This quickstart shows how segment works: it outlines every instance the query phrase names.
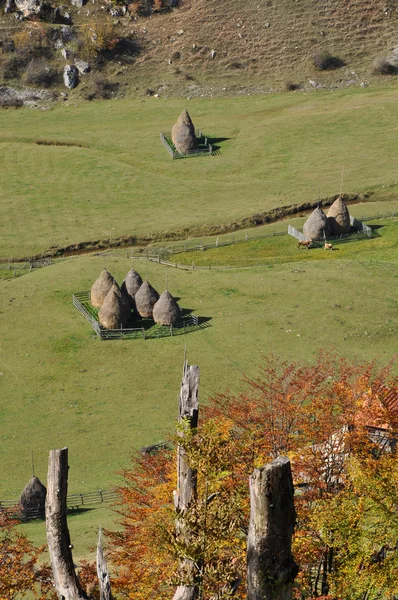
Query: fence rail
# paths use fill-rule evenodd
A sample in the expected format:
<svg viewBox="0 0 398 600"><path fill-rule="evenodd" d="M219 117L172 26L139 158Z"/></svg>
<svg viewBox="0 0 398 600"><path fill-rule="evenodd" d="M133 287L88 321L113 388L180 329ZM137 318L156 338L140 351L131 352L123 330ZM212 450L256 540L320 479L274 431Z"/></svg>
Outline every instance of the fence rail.
<svg viewBox="0 0 398 600"><path fill-rule="evenodd" d="M70 512L81 509L85 507L98 504L116 502L119 498L118 493L114 490L99 490L101 489L91 492L71 494L67 496L67 510ZM22 509L19 503L19 500L2 500L0 503L0 510L3 509L9 510L15 514L15 517L20 518L23 520L36 519L43 516L43 511L39 507L26 509Z"/></svg>
<svg viewBox="0 0 398 600"><path fill-rule="evenodd" d="M198 129L195 133L198 143L198 148L195 150L191 150L185 153L181 153L177 151L172 141L172 134L169 132L160 132L160 138L161 142L173 159L188 158L188 157L199 156L212 155L214 149L208 137L204 135L202 131Z"/></svg>

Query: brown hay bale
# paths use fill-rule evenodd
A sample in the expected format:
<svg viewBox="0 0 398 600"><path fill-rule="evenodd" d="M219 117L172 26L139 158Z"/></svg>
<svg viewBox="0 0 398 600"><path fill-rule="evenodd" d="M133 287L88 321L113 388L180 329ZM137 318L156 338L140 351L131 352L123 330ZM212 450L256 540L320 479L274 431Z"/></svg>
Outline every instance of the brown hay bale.
<svg viewBox="0 0 398 600"><path fill-rule="evenodd" d="M156 323L160 325L173 325L181 321L182 315L180 308L176 301L170 293L166 289L166 291L162 293L159 299L156 303L153 308L153 318Z"/></svg>
<svg viewBox="0 0 398 600"><path fill-rule="evenodd" d="M153 307L158 300L159 296L158 292L150 285L148 281L145 281L141 286L134 298L136 306L136 309L140 316L144 318L148 318L152 317Z"/></svg>
<svg viewBox="0 0 398 600"><path fill-rule="evenodd" d="M132 268L127 274L121 286L121 291L125 293L132 303L133 305L135 293L137 293L143 282L141 276Z"/></svg>
<svg viewBox="0 0 398 600"><path fill-rule="evenodd" d="M37 476L33 476L28 483L22 492L19 501L19 503L23 509L25 517L28 517L37 512L42 518L45 513L46 487L41 482Z"/></svg>
<svg viewBox="0 0 398 600"><path fill-rule="evenodd" d="M121 291L117 283L114 282L106 297L98 314L99 321L102 326L108 329L119 329L128 325L131 318L131 309L129 300Z"/></svg>
<svg viewBox="0 0 398 600"><path fill-rule="evenodd" d="M197 140L195 134L195 129L191 119L187 110L184 109L172 129L172 140L178 153L185 154L197 149Z"/></svg>
<svg viewBox="0 0 398 600"><path fill-rule="evenodd" d="M91 288L90 298L92 306L100 309L111 287L114 282L114 279L107 269L103 269L103 270L98 278L94 283Z"/></svg>
<svg viewBox="0 0 398 600"><path fill-rule="evenodd" d="M350 217L348 209L343 199L340 197L335 200L335 201L330 207L327 216L330 226L332 235L339 235L343 233L348 233L350 230Z"/></svg>
<svg viewBox="0 0 398 600"><path fill-rule="evenodd" d="M303 227L303 232L307 240L322 240L330 234L330 225L325 214L320 207L317 207L310 215L305 223Z"/></svg>

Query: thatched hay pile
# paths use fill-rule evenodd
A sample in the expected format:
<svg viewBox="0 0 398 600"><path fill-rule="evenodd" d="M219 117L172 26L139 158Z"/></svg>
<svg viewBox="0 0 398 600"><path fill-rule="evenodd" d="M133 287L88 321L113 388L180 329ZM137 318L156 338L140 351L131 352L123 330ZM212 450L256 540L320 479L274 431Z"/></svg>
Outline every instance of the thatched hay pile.
<svg viewBox="0 0 398 600"><path fill-rule="evenodd" d="M327 216L328 221L330 225L331 233L333 235L339 235L343 233L348 233L350 230L350 217L348 209L343 199L340 197L335 200L335 201L330 207Z"/></svg>
<svg viewBox="0 0 398 600"><path fill-rule="evenodd" d="M98 314L98 318L101 325L109 329L119 329L128 325L131 318L131 307L128 298L124 295L115 281L114 281L104 301Z"/></svg>
<svg viewBox="0 0 398 600"><path fill-rule="evenodd" d="M98 278L94 283L91 288L90 298L92 306L100 309L106 297L114 282L114 279L110 273L105 268Z"/></svg>
<svg viewBox="0 0 398 600"><path fill-rule="evenodd" d="M166 291L162 293L159 299L156 303L153 308L153 318L156 323L160 325L173 325L181 321L182 315L180 308L176 301L170 293L166 289Z"/></svg>
<svg viewBox="0 0 398 600"><path fill-rule="evenodd" d="M33 476L22 492L19 501L19 503L23 509L24 513L26 517L30 516L37 511L40 516L43 517L45 513L45 505L47 489L41 482L37 476Z"/></svg>
<svg viewBox="0 0 398 600"><path fill-rule="evenodd" d="M136 294L134 299L136 305L136 309L140 316L144 318L148 318L152 317L153 313L153 308L159 298L158 292L150 285L148 281L145 281L141 286Z"/></svg>
<svg viewBox="0 0 398 600"><path fill-rule="evenodd" d="M330 235L330 224L325 214L320 207L317 207L310 215L305 223L303 227L303 232L307 240L323 240Z"/></svg>
<svg viewBox="0 0 398 600"><path fill-rule="evenodd" d="M178 153L186 154L197 149L197 140L195 134L195 129L187 109L184 109L172 129L172 140Z"/></svg>
<svg viewBox="0 0 398 600"><path fill-rule="evenodd" d="M127 274L121 286L121 291L124 292L130 299L133 306L134 304L134 298L136 293L137 293L143 282L141 276L132 268Z"/></svg>

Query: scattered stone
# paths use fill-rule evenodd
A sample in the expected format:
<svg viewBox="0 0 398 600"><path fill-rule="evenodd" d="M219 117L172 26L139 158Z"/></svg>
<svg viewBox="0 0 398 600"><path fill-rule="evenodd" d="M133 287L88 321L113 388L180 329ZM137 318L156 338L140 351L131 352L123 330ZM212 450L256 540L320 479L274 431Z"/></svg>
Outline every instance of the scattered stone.
<svg viewBox="0 0 398 600"><path fill-rule="evenodd" d="M184 30L182 29L181 29L176 33L181 36L182 35L184 34Z"/></svg>
<svg viewBox="0 0 398 600"><path fill-rule="evenodd" d="M214 59L216 55L216 51L212 50L211 53L211 58Z"/></svg>
<svg viewBox="0 0 398 600"><path fill-rule="evenodd" d="M197 149L197 142L195 134L195 129L191 119L187 110L184 109L172 129L172 140L178 153L186 154Z"/></svg>
<svg viewBox="0 0 398 600"><path fill-rule="evenodd" d="M74 89L78 84L78 71L75 65L66 65L64 68L63 78L65 86L70 89Z"/></svg>
<svg viewBox="0 0 398 600"><path fill-rule="evenodd" d="M41 13L43 8L43 4L41 0L14 0L15 6L18 11L22 14L24 18L28 18L32 17Z"/></svg>
<svg viewBox="0 0 398 600"><path fill-rule="evenodd" d="M80 60L75 60L75 64L80 74L86 74L90 72L90 66L86 61Z"/></svg>
<svg viewBox="0 0 398 600"><path fill-rule="evenodd" d="M82 8L84 5L84 0L70 0L70 3L74 6L78 8Z"/></svg>
<svg viewBox="0 0 398 600"><path fill-rule="evenodd" d="M11 13L15 11L16 9L16 8L14 0L6 0L6 2L4 12L7 13Z"/></svg>
<svg viewBox="0 0 398 600"><path fill-rule="evenodd" d="M64 59L66 60L68 59L70 55L70 51L68 49L64 48L62 48L61 53Z"/></svg>

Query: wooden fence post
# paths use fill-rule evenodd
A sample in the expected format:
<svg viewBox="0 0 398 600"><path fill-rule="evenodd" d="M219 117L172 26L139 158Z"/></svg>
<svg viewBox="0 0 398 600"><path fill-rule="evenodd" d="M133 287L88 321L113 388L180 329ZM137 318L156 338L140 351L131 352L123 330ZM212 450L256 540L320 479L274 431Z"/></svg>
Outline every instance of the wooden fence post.
<svg viewBox="0 0 398 600"><path fill-rule="evenodd" d="M112 600L110 578L108 573L107 566L103 551L102 540L102 530L103 529L99 528L99 535L97 547L97 574L99 583L100 591L100 600Z"/></svg>
<svg viewBox="0 0 398 600"><path fill-rule="evenodd" d="M47 486L46 509L46 530L51 564L55 587L60 600L86 600L87 596L81 588L79 581L75 572L72 556L72 546L68 529L66 511L68 476L68 448L51 450L49 456Z"/></svg>
<svg viewBox="0 0 398 600"><path fill-rule="evenodd" d="M176 522L176 530L177 536L188 542L190 534L184 519L184 514L192 502L197 496L197 481L196 472L189 465L186 458L186 453L182 446L178 444L177 449L177 489L174 493L174 504L177 515ZM195 365L189 366L184 359L183 374L179 399L179 415L178 419L180 426L178 435L183 438L186 431L197 428L199 405L198 399L199 383L199 367ZM198 596L199 590L195 582L197 575L193 561L183 557L180 561L180 568L181 578L193 583L189 585L181 584L177 588L172 600L195 600Z"/></svg>
<svg viewBox="0 0 398 600"><path fill-rule="evenodd" d="M250 478L250 517L247 548L247 600L292 600L292 584L298 570L291 553L291 541L294 528L296 515L293 502L294 491L289 458L279 457L272 462L262 468L254 470Z"/></svg>

